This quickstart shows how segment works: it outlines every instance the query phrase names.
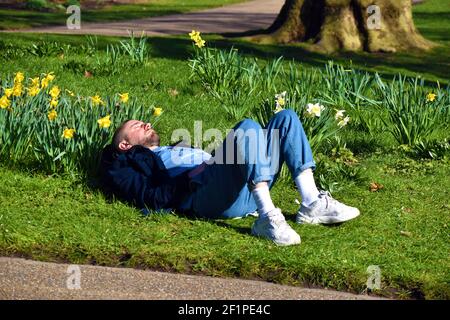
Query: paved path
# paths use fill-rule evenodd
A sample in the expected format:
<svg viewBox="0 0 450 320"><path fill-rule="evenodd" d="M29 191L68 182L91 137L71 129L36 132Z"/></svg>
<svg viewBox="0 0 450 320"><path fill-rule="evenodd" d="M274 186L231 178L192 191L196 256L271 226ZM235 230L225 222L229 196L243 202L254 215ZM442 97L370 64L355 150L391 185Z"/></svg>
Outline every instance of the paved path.
<svg viewBox="0 0 450 320"><path fill-rule="evenodd" d="M61 26L52 26L27 29L2 31L5 32L24 32L47 33L70 34L92 34L118 36L128 36L129 31L134 31L138 36L143 32L147 35L164 35L185 34L194 29L206 33L234 33L267 28L273 23L285 1L286 0L255 0L247 2L211 9L188 13L116 22L100 23L85 23L81 20L81 30L69 30L65 25ZM424 1L422 0L412 0L413 5Z"/></svg>
<svg viewBox="0 0 450 320"><path fill-rule="evenodd" d="M67 284L74 286L78 283L71 280L77 271L68 269L70 265L64 264L47 263L15 258L0 257L0 299L120 299L183 300L187 299L198 300L234 299L239 300L324 300L332 299L341 300L359 300L376 299L372 297L321 289L311 289L281 285L260 281L220 278L167 273L126 268L114 268L84 265L79 265L80 277L79 285L81 289L68 289Z"/></svg>
<svg viewBox="0 0 450 320"><path fill-rule="evenodd" d="M23 32L52 33L73 34L95 34L121 36L128 36L128 30L133 30L138 36L143 31L148 35L163 35L184 34L189 32L194 29L201 31L203 33L214 33L241 32L268 27L272 24L280 10L285 0L256 0L248 2L195 12L182 14L172 15L119 22L101 23L89 23L83 24L83 17L81 12L81 30L70 30L63 26L43 27L18 31Z"/></svg>

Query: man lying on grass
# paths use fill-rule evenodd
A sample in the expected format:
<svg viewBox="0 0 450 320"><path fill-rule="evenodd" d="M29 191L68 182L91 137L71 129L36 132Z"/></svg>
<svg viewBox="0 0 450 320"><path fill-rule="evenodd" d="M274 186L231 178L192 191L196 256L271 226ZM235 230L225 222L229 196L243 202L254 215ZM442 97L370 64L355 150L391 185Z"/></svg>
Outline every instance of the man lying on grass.
<svg viewBox="0 0 450 320"><path fill-rule="evenodd" d="M344 205L332 198L329 193L317 189L313 175L315 164L310 146L298 116L291 110L284 110L274 115L264 130L254 121L246 119L237 124L227 136L220 147L213 152L214 157L200 149L180 146L160 146L160 138L150 123L134 120L125 121L116 131L111 145L105 148L101 162L102 180L105 188L115 195L141 208L147 208L155 210L170 209L185 213L189 215L208 218L231 218L244 217L257 211L258 217L252 227L252 234L267 238L279 245L291 245L300 243L300 237L287 223L280 209L273 204L269 191L276 181L283 163L287 164L300 194L302 201L296 217L296 223L327 224L341 223L359 216L359 209Z"/></svg>

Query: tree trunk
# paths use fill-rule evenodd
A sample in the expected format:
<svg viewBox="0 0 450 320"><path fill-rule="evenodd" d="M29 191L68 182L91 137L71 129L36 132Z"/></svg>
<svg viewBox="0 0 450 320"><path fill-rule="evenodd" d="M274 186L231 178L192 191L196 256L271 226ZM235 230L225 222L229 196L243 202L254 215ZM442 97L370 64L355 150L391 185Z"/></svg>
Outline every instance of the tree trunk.
<svg viewBox="0 0 450 320"><path fill-rule="evenodd" d="M266 34L253 37L257 42L266 43L312 42L316 46L323 51L332 52L341 50L352 51L385 52L392 52L416 49L425 50L431 48L433 44L421 36L415 28L412 16L411 0L287 0L272 26L267 30Z"/></svg>

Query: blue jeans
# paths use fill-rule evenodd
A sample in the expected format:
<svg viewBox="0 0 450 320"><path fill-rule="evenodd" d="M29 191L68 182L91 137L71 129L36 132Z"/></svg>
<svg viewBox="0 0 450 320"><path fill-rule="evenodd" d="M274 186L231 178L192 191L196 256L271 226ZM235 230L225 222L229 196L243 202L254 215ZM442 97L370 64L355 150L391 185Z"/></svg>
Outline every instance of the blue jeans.
<svg viewBox="0 0 450 320"><path fill-rule="evenodd" d="M250 189L258 182L267 181L271 188L277 179L284 161L295 179L304 170L310 168L314 169L315 165L310 146L301 123L296 113L291 110L284 110L274 115L264 130L255 121L248 119L243 120L233 128L234 132L239 132L245 134L229 134L223 143L215 152L214 159L216 163L207 165L204 171L194 178L198 185L192 196L191 208L195 216L210 218L229 218L242 217L249 213L254 212L257 208Z"/></svg>

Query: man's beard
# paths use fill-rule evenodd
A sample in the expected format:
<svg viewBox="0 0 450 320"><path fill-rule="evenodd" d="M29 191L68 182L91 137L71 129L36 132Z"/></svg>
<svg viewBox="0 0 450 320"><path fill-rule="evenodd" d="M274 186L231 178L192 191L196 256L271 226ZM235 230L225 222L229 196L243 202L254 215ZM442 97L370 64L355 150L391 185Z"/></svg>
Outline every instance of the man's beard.
<svg viewBox="0 0 450 320"><path fill-rule="evenodd" d="M156 131L153 131L151 135L145 140L144 144L146 147L150 147L159 146L160 144L160 138Z"/></svg>

